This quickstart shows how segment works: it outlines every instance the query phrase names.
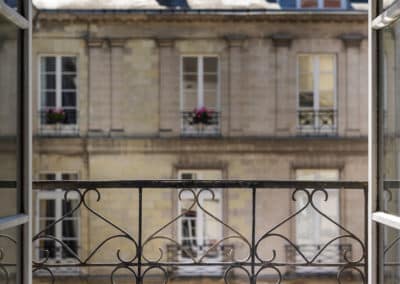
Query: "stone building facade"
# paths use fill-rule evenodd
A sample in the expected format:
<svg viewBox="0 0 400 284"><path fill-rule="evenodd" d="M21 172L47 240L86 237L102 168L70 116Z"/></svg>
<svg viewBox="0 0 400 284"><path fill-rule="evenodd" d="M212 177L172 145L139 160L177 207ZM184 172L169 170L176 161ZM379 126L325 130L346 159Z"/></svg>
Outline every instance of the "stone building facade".
<svg viewBox="0 0 400 284"><path fill-rule="evenodd" d="M33 47L34 127L34 178L40 179L125 180L150 179L257 179L268 180L291 179L361 180L367 179L367 12L364 3L345 3L333 10L289 7L294 3L267 3L263 9L248 7L218 7L214 10L193 9L185 2L186 7L166 7L169 1L161 1L158 8L92 10L79 7L47 7L44 1L37 1ZM96 194L86 196L91 206L133 235L137 234L137 190L115 189L102 191L101 201L96 202ZM251 193L245 190L217 190L216 199L204 197L204 206L225 222L249 237ZM66 229L70 236L62 236L62 231L70 225L59 224L58 234L83 257L114 231L83 208L78 215L71 218L72 228ZM177 190L150 190L144 193L145 236L149 236L179 213L186 199L179 201ZM164 229L164 234L188 246L200 240L205 244L227 234L227 229L200 215L200 211ZM296 202L292 200L292 190L273 190L259 193L257 201L258 215L270 217L257 219L257 229L259 234L296 211ZM330 215L363 237L362 210L362 195L345 191L336 192L328 208ZM63 214L63 208L71 208L75 201L64 204L62 191L35 191L36 233ZM281 232L299 244L308 240L319 245L324 242L323 222L307 214L302 221L287 223ZM123 241L103 247L93 261L116 260L116 248L122 248L127 259L133 251L129 243ZM71 275L85 281L110 274L104 267L79 270L69 269L57 272L61 275ZM70 261L55 243L36 243L34 255L40 259L40 248L53 248L50 256L57 262ZM156 258L159 246L166 252L168 245L156 239L149 247L149 255ZM285 244L278 240L272 240L280 258L285 259ZM246 256L246 244L233 244L236 257ZM198 274L205 276L220 275L220 271L204 271ZM193 274L193 271L175 271L177 275ZM360 249L353 243L353 252L356 256ZM319 232L308 236L307 228ZM189 224L197 226L195 230L188 232ZM39 272L37 281L47 281ZM196 114L205 120L197 122ZM328 228L327 235L336 233ZM266 258L271 250L266 248Z"/></svg>

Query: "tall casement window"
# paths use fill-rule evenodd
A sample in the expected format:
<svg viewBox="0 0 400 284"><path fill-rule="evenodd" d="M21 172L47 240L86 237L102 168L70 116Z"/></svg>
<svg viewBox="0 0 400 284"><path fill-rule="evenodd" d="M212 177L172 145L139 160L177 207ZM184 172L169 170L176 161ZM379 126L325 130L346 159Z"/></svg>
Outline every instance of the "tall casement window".
<svg viewBox="0 0 400 284"><path fill-rule="evenodd" d="M78 99L77 86L77 58L73 56L40 56L40 123L42 127L42 131L48 131L61 130L65 132L76 130L77 120Z"/></svg>
<svg viewBox="0 0 400 284"><path fill-rule="evenodd" d="M80 223L79 210L69 214L79 203L79 195L75 192L71 192L66 196L62 189L47 191L38 191L36 201L36 234L41 233L42 237L37 240L36 247L36 257L39 261L48 257L48 263L59 263L68 264L76 263L74 256L79 256L79 237ZM65 173L56 172L58 173L47 173L39 175L41 180L78 180L77 174ZM63 267L57 268L52 272L59 274L75 274L80 271L75 267ZM62 220L55 224L56 220ZM46 238L46 236L51 236L51 238Z"/></svg>
<svg viewBox="0 0 400 284"><path fill-rule="evenodd" d="M197 258L207 254L203 262L221 261L223 257L222 247L219 246L209 251L212 246L218 242L222 237L222 225L210 216L204 212L203 208L218 218L222 220L222 192L218 189L213 189L214 195L214 199L210 192L204 191L199 194L198 204L192 206L195 201L193 193L198 193L199 189L194 189L192 193L190 190L183 190L181 194L181 201L178 206L179 213L184 215L180 220L178 231L179 241L183 249L179 251L178 259L183 262L192 262L192 257ZM178 173L180 179L191 180L202 179L206 180L211 179L221 179L221 172L217 170L183 170ZM178 273L182 275L197 275L201 274L212 275L221 275L222 271L221 267L195 267L180 267Z"/></svg>
<svg viewBox="0 0 400 284"><path fill-rule="evenodd" d="M337 126L336 91L336 57L332 54L302 54L298 56L298 129L301 134L322 135L329 135L336 134Z"/></svg>
<svg viewBox="0 0 400 284"><path fill-rule="evenodd" d="M297 0L297 6L298 8L309 9L342 9L346 8L346 1L344 0Z"/></svg>
<svg viewBox="0 0 400 284"><path fill-rule="evenodd" d="M183 56L181 60L181 101L182 123L182 134L187 135L215 135L220 133L220 108L219 75L219 59L215 56Z"/></svg>
<svg viewBox="0 0 400 284"><path fill-rule="evenodd" d="M339 235L340 235L339 227L323 217L310 206L301 212L296 219L296 245L302 250L306 257L311 258L316 255L321 248L327 243ZM339 222L340 213L339 200L339 191L336 189L327 189L328 197L326 201L322 195L316 196L314 201L316 206L325 210L334 221ZM296 180L335 181L339 180L339 170L335 169L296 169ZM344 250L351 251L351 246L344 241L339 244L335 242L329 246L322 257L329 257L329 261L336 263L340 263L340 252ZM302 273L337 273L337 267L296 267L297 272ZM296 203L296 210L300 210L307 204L307 197L304 195L299 195ZM297 261L301 263L302 259L299 254L295 253Z"/></svg>

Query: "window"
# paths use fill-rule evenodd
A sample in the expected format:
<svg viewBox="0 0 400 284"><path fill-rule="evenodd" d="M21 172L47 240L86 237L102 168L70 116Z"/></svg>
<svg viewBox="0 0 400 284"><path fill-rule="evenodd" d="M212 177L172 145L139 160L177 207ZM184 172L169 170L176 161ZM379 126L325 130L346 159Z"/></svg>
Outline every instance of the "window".
<svg viewBox="0 0 400 284"><path fill-rule="evenodd" d="M329 54L322 54L316 55L304 54L298 56L298 128L301 133L322 134L332 134L336 133L337 126L336 101L336 60L335 55Z"/></svg>
<svg viewBox="0 0 400 284"><path fill-rule="evenodd" d="M77 62L76 57L70 56L40 56L40 123L43 125L51 125L60 124L65 126L77 124Z"/></svg>
<svg viewBox="0 0 400 284"><path fill-rule="evenodd" d="M73 254L79 255L79 235L80 225L79 210L71 214L67 214L79 204L79 195L75 192L71 192L65 201L65 191L59 189L54 191L40 191L37 195L36 222L37 233L44 231L42 235L51 236L65 244L70 250L63 246L61 243L49 238L39 238L37 242L37 259L42 260L48 255L49 259L48 263L76 263L76 259L73 258ZM41 180L77 180L77 175L68 173L48 173L39 175ZM63 267L57 268L52 272L59 274L74 274L78 272L77 267ZM55 224L53 223L62 218L62 221Z"/></svg>
<svg viewBox="0 0 400 284"><path fill-rule="evenodd" d="M181 79L181 97L182 125L183 134L200 134L215 134L219 133L219 107L220 103L219 92L219 62L218 57L212 56L182 56ZM205 111L206 116L204 120L195 118L196 111Z"/></svg>
<svg viewBox="0 0 400 284"><path fill-rule="evenodd" d="M216 243L222 239L222 225L204 212L198 206L188 209L194 202L193 194L188 191L183 191L181 196L182 200L179 204L179 212L184 214L179 225L179 241L184 249L179 256L179 260L183 262L193 262L189 255L197 258L202 256ZM209 192L203 192L199 197L199 204L206 210L218 218L222 217L222 191L214 188L214 200ZM192 180L195 179L221 179L221 172L217 170L186 170L179 172L179 178ZM212 274L221 275L222 271L220 267L179 267L179 274L194 275L204 274L208 275ZM208 252L207 256L203 261L221 261L223 256L222 253L222 248L218 247L213 251Z"/></svg>
<svg viewBox="0 0 400 284"><path fill-rule="evenodd" d="M341 9L345 8L345 3L347 3L343 0L298 0L298 8L309 9Z"/></svg>
<svg viewBox="0 0 400 284"><path fill-rule="evenodd" d="M329 220L325 219L310 206L300 213L296 219L296 245L304 249L303 253L310 259L317 254L321 247L322 247L331 240L340 235L339 227L333 224ZM339 171L336 169L298 169L296 172L296 180L335 181L339 180ZM330 218L338 222L340 214L339 209L339 192L336 188L327 190L329 195L328 200L324 201L323 196L316 196L315 205L319 208L324 208L324 212L328 212ZM312 272L322 273L337 272L337 267L297 267L297 272L303 273ZM336 243L333 243L324 254L329 256L330 260L334 263L339 263L339 248ZM297 203L296 201L297 211L305 206L307 202L307 196L299 194ZM303 261L302 257L296 253L298 263Z"/></svg>

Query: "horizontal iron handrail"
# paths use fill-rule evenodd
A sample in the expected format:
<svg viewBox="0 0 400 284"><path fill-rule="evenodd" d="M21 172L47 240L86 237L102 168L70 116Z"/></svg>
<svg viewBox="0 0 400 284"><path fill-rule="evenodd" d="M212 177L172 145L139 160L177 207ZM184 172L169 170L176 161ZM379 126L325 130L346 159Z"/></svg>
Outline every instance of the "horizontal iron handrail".
<svg viewBox="0 0 400 284"><path fill-rule="evenodd" d="M368 186L368 182L364 181L309 181L287 180L118 180L96 181L86 181L81 180L77 181L33 181L33 189L49 189L62 188L66 189L81 188L165 188L247 188L268 189L275 188L314 188L337 189L343 188L348 189L359 189L367 190ZM5 182L4 185L10 185L10 183ZM0 188L4 184L1 182L0 181Z"/></svg>

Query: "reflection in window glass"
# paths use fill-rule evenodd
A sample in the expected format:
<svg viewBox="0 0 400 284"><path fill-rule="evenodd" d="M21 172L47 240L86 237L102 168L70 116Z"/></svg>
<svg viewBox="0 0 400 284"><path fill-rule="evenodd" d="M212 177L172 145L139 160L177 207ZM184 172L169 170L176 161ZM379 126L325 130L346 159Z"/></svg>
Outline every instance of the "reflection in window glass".
<svg viewBox="0 0 400 284"><path fill-rule="evenodd" d="M0 32L1 36L0 43L0 130L0 181L15 181L17 174L17 126L18 110L17 106L18 90L18 78L17 74L18 58L17 52L18 48L17 39L19 30L13 25L0 16ZM14 186L3 186L0 190L0 217L10 215L17 213L16 206L16 190Z"/></svg>
<svg viewBox="0 0 400 284"><path fill-rule="evenodd" d="M398 22L393 25L385 29L379 34L382 42L382 50L380 60L381 64L380 69L381 78L380 91L380 117L383 134L381 138L380 144L382 148L382 164L380 170L380 176L383 181L383 188L381 188L381 210L395 215L400 216L400 134L400 86L399 82L400 50L400 37L398 37L400 29L400 23ZM382 225L384 254L384 266L382 270L384 275L384 284L395 284L399 283L400 277L399 269L400 265L400 250L399 241L400 236L399 231Z"/></svg>

